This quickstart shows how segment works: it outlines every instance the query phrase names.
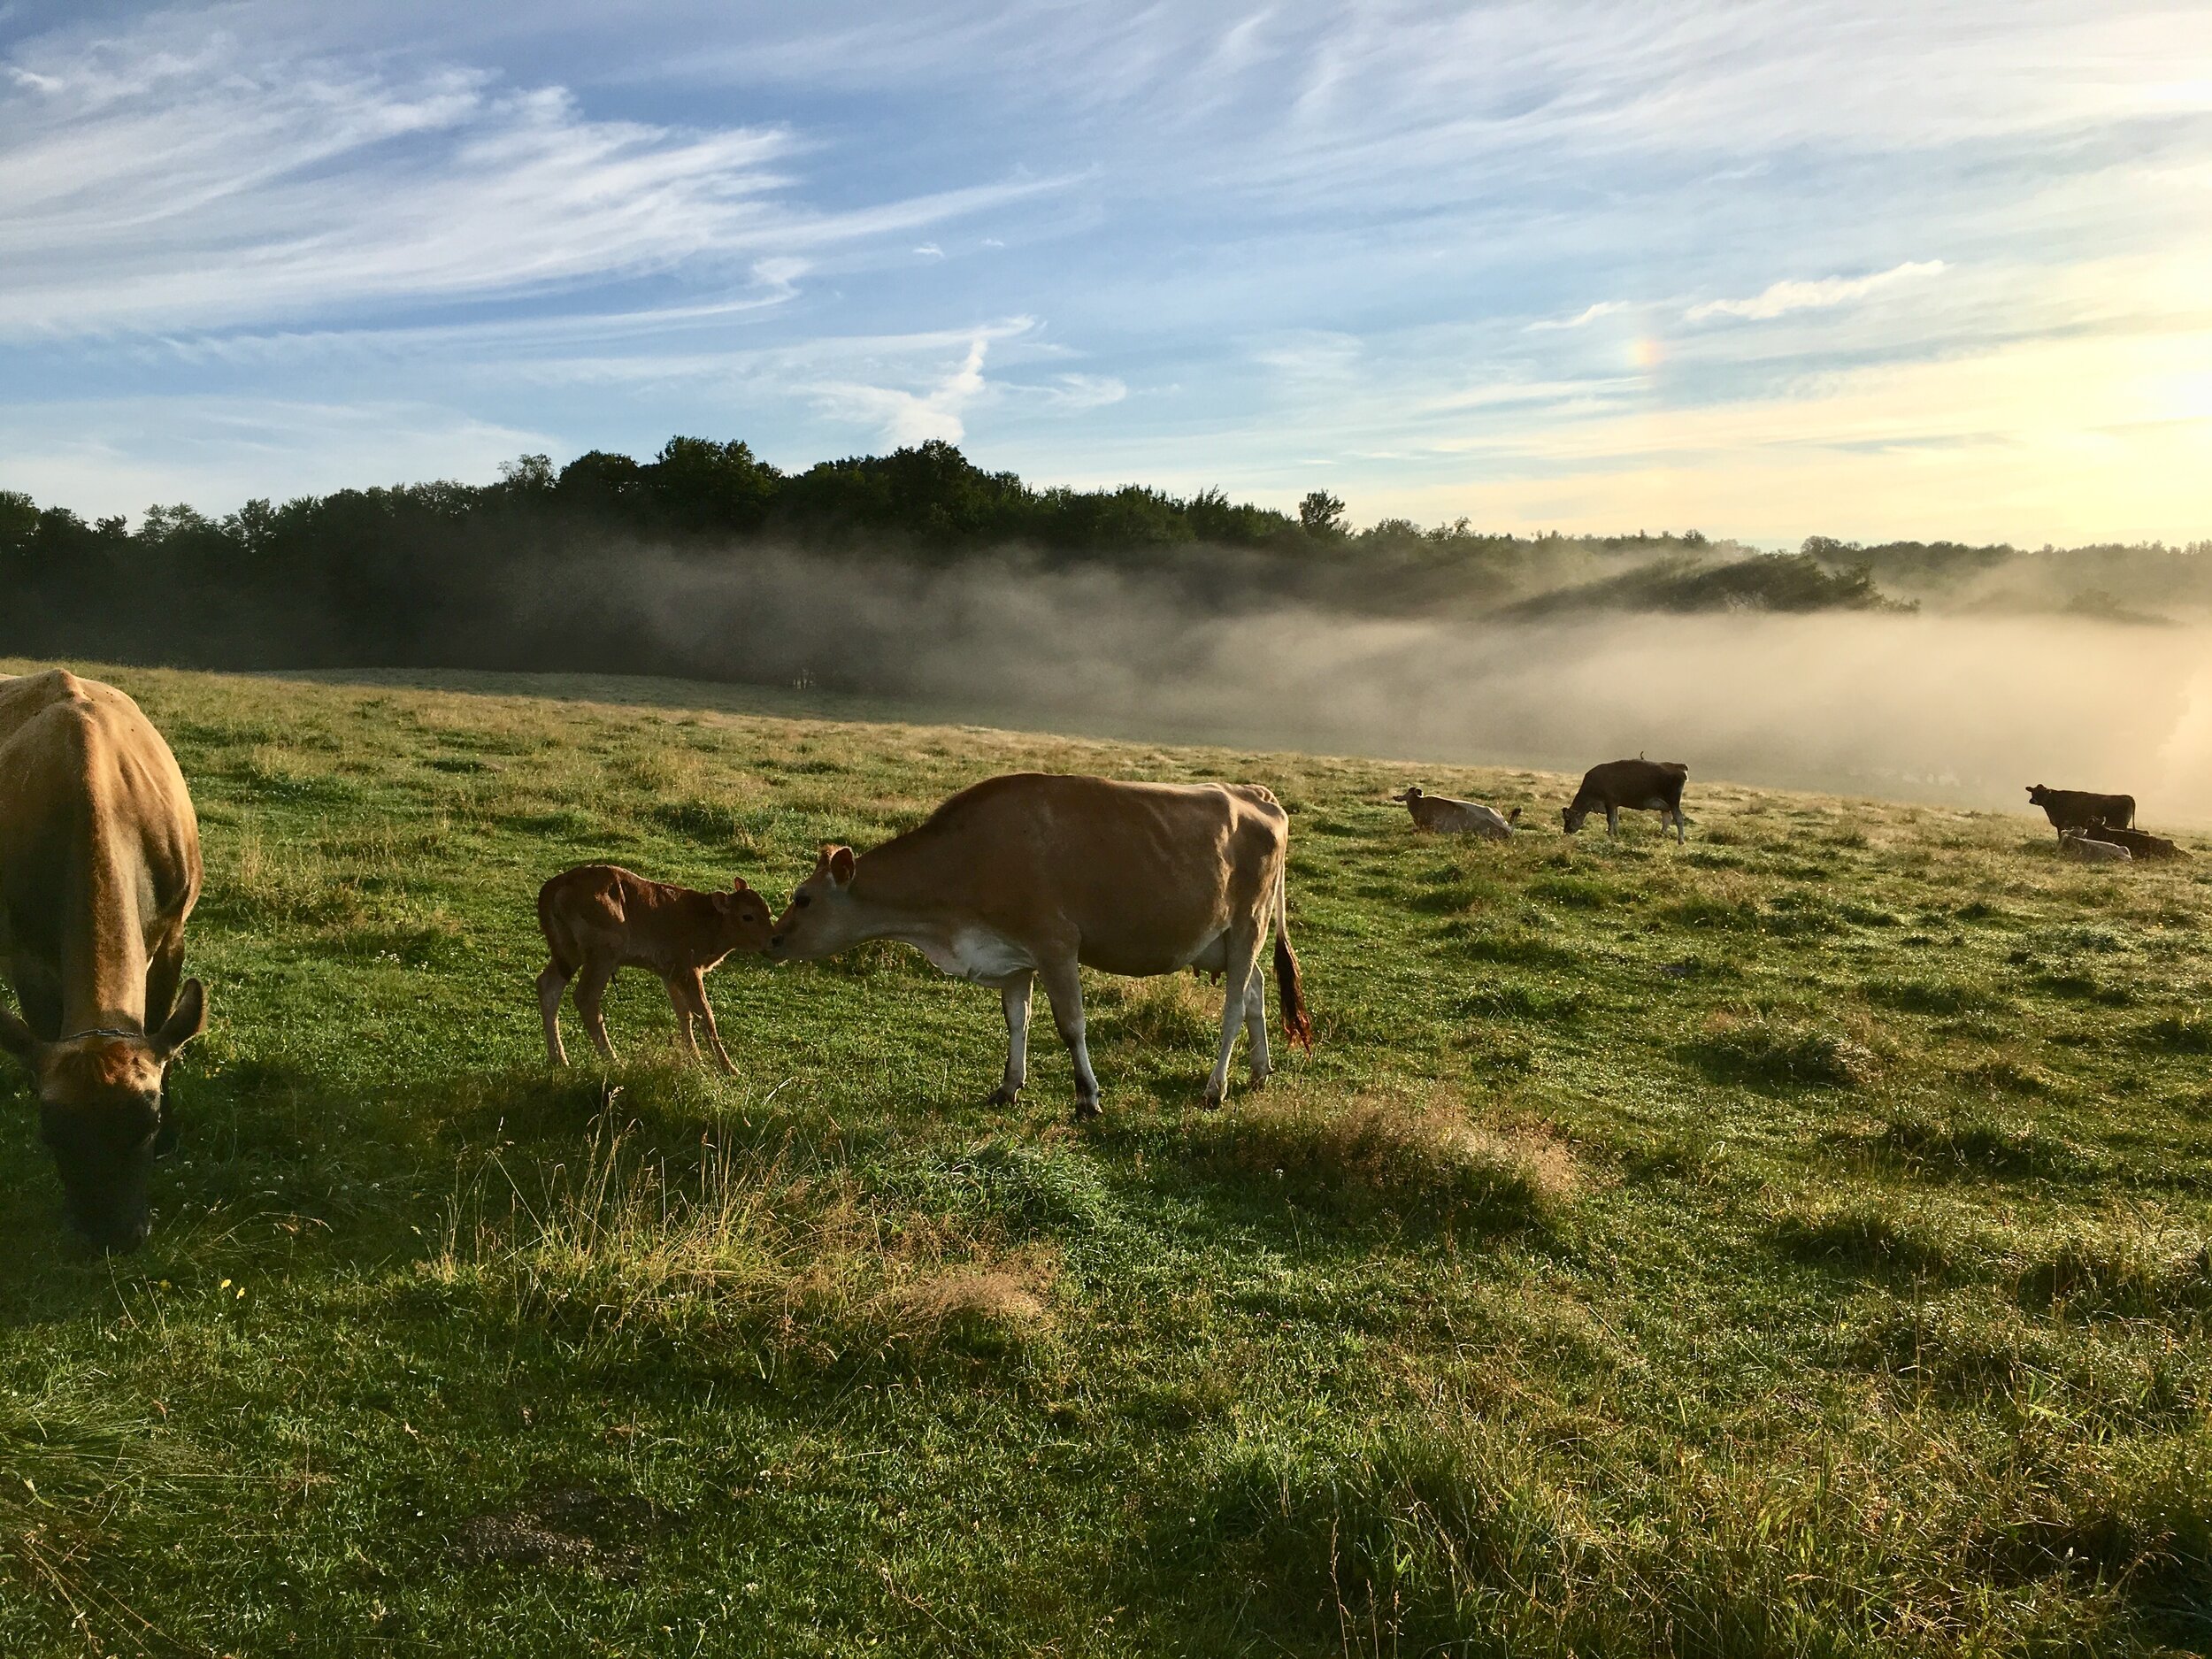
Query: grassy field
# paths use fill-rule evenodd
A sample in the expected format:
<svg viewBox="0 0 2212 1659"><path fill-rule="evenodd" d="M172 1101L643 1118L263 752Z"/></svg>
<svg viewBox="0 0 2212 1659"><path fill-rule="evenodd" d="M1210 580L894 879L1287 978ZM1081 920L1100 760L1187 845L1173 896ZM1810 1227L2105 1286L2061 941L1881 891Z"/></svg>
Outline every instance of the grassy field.
<svg viewBox="0 0 2212 1659"><path fill-rule="evenodd" d="M1686 848L1635 817L1618 841L1556 833L1557 778L1426 769L1427 786L1529 807L1537 829L1506 846L1422 840L1383 795L1416 774L1362 762L750 714L406 689L115 670L173 741L201 806L210 877L190 947L215 1022L179 1072L184 1147L158 1173L153 1241L116 1261L71 1252L20 1071L0 1083L0 1654L432 1654L1815 1653L2193 1650L2212 1640L2212 863L2077 869L2027 819L1723 787L1692 778ZM1018 766L1266 782L1294 811L1291 908L1321 1046L1217 1114L1197 1109L1217 993L1192 978L1089 987L1104 1120L1072 1126L1067 1057L1042 1026L1019 1109L986 1106L1003 1056L997 1000L887 946L812 968L733 961L709 984L739 1079L674 1067L660 987L626 975L607 1004L623 1068L547 1070L529 981L542 962L531 899L546 873L595 856L707 886L741 873L780 900L828 839L871 844L970 780Z"/></svg>

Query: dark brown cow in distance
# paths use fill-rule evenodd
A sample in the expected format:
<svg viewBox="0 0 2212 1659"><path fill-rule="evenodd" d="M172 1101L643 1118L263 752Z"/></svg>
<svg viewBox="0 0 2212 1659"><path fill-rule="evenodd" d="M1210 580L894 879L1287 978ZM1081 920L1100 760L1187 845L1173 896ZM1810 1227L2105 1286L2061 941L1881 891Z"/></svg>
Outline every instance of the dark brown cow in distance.
<svg viewBox="0 0 2212 1659"><path fill-rule="evenodd" d="M616 970L626 966L647 970L663 979L677 1017L680 1044L694 1061L700 1057L692 1026L695 1016L703 1022L708 1041L725 1071L734 1073L704 993L703 976L733 952L764 953L772 919L765 902L738 878L730 890L709 893L654 881L612 864L588 864L558 874L541 886L536 907L551 959L535 980L549 1059L556 1066L568 1064L557 1022L561 997L573 979L575 1004L593 1043L610 1064L617 1058L605 1032L601 997Z"/></svg>
<svg viewBox="0 0 2212 1659"><path fill-rule="evenodd" d="M1281 1018L1290 1039L1311 1046L1299 965L1288 939L1285 886L1289 818L1273 794L1256 785L1131 783L1086 776L1023 773L990 778L948 799L919 826L860 856L846 846L826 849L777 924L771 951L782 959L818 960L873 938L910 943L942 972L998 989L1009 1033L1008 1060L995 1101L1010 1105L1025 1084L1032 984L1041 979L1075 1069L1077 1118L1096 1116L1101 1094L1087 1049L1079 967L1140 978L1198 968L1226 980L1219 1042L1202 1099L1209 1107L1220 1104L1239 1029L1247 1033L1254 1085L1270 1075L1262 955L1271 930Z"/></svg>
<svg viewBox="0 0 2212 1659"><path fill-rule="evenodd" d="M2039 784L2027 787L2030 804L2042 809L2053 828L2062 834L2067 829L2086 831L2102 828L2126 829L2133 827L2137 803L2131 795L2122 794L2109 795L2068 789L2054 789Z"/></svg>
<svg viewBox="0 0 2212 1659"><path fill-rule="evenodd" d="M1601 763L1586 772L1572 803L1563 810L1563 823L1567 834L1577 833L1591 811L1603 810L1610 833L1617 833L1620 810L1658 811L1663 828L1671 821L1680 843L1685 838L1685 823L1680 803L1687 774L1686 764L1678 762L1653 763L1641 757Z"/></svg>
<svg viewBox="0 0 2212 1659"><path fill-rule="evenodd" d="M0 1044L30 1068L40 1099L41 1137L54 1153L72 1224L102 1248L134 1249L150 1232L149 1185L152 1158L175 1143L166 1080L171 1057L205 1028L205 993L197 979L180 980L186 922L199 894L203 872L196 817L185 781L168 746L130 697L111 687L61 672L0 679L0 968L13 990L21 1016L0 1005Z"/></svg>

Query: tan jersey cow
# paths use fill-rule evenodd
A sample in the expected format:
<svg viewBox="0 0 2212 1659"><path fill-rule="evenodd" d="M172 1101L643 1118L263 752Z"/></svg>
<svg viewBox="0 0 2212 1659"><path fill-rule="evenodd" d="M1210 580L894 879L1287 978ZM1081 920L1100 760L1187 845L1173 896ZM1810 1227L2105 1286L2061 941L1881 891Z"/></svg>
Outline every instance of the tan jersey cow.
<svg viewBox="0 0 2212 1659"><path fill-rule="evenodd" d="M1417 784L1390 799L1407 806L1417 828L1430 833L1470 834L1506 841L1514 833L1521 813L1518 806L1504 816L1487 805L1449 797L1429 795Z"/></svg>
<svg viewBox="0 0 2212 1659"><path fill-rule="evenodd" d="M1087 1051L1079 964L1127 976L1156 976L1192 967L1222 974L1226 992L1217 1059L1204 1092L1207 1105L1220 1102L1239 1027L1248 1032L1254 1084L1269 1075L1263 977L1257 961L1271 928L1284 1027L1294 1041L1311 1044L1297 960L1288 940L1284 884L1288 818L1271 793L1256 786L1133 784L1092 777L1021 773L989 779L950 798L918 827L858 856L847 846L826 849L775 926L770 953L787 959L820 959L872 938L910 943L941 972L1000 990L1010 1048L997 1101L1010 1104L1024 1084L1032 982L1041 979L1075 1068L1078 1118L1095 1116L1101 1093Z"/></svg>
<svg viewBox="0 0 2212 1659"><path fill-rule="evenodd" d="M0 1044L29 1066L41 1100L41 1136L54 1152L72 1223L93 1242L108 1248L134 1248L148 1233L150 1160L174 1142L165 1071L174 1052L205 1028L205 998L198 979L180 981L186 923L203 879L196 818L184 780L167 745L128 696L105 685L58 672L0 680L0 964L22 1012L0 1008Z"/></svg>
<svg viewBox="0 0 2212 1659"><path fill-rule="evenodd" d="M601 1000L608 982L620 966L641 968L663 979L677 1016L680 1043L694 1060L700 1057L692 1030L695 1015L703 1022L709 1042L724 1070L734 1073L704 993L703 977L734 950L757 954L765 950L772 924L767 903L739 878L729 891L707 893L648 879L615 865L591 864L571 869L548 880L541 888L536 907L551 959L536 981L549 1061L557 1066L568 1064L558 1028L558 1008L565 988L575 979L574 1000L592 1042L609 1062L616 1061L602 1017Z"/></svg>

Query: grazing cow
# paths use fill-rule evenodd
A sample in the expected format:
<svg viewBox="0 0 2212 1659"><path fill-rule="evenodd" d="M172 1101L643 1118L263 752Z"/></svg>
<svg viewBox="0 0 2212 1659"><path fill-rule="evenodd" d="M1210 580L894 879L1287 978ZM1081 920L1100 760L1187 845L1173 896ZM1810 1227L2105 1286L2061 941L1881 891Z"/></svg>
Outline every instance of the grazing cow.
<svg viewBox="0 0 2212 1659"><path fill-rule="evenodd" d="M549 879L538 895L538 916L551 959L535 980L549 1060L556 1066L568 1064L558 1026L559 1001L572 979L575 1004L593 1043L610 1064L617 1058L608 1039L602 1013L602 996L615 971L625 966L645 969L663 979L677 1017L680 1042L693 1060L700 1058L692 1027L695 1017L703 1021L707 1038L724 1071L734 1074L703 990L703 977L734 951L759 954L765 950L772 922L766 902L738 878L729 891L708 893L650 880L615 865L588 864Z"/></svg>
<svg viewBox="0 0 2212 1659"><path fill-rule="evenodd" d="M1517 825L1522 809L1516 807L1503 816L1489 806L1450 797L1429 795L1417 784L1390 798L1407 806L1417 830L1437 833L1474 834L1498 840L1509 839Z"/></svg>
<svg viewBox="0 0 2212 1659"><path fill-rule="evenodd" d="M1671 821L1676 829L1678 843L1685 840L1685 819L1679 803L1688 772L1686 764L1676 762L1654 763L1641 757L1601 763L1586 772L1571 803L1562 810L1565 833L1576 833L1592 810L1604 810L1609 834L1617 833L1620 810L1658 811L1663 829Z"/></svg>
<svg viewBox="0 0 2212 1659"><path fill-rule="evenodd" d="M2062 834L2066 830L2089 830L2101 827L2132 828L2136 811L2135 799L2128 795L2106 795L2068 789L2053 789L2040 784L2026 788L2031 804L2042 809L2053 827Z"/></svg>
<svg viewBox="0 0 2212 1659"><path fill-rule="evenodd" d="M2131 862L2133 856L2126 848L2109 841L2091 838L2079 830L2070 828L2059 833L2060 849L2068 856L2087 863L2111 863Z"/></svg>
<svg viewBox="0 0 2212 1659"><path fill-rule="evenodd" d="M826 848L776 925L770 952L781 959L820 959L872 938L911 943L941 972L999 989L1009 1034L1009 1054L995 1102L1011 1104L1024 1084L1032 982L1040 979L1074 1065L1078 1118L1097 1115L1101 1093L1086 1047L1079 965L1128 976L1156 976L1191 967L1222 975L1226 987L1218 1050L1203 1096L1208 1107L1220 1103L1239 1025L1248 1033L1254 1086L1270 1075L1261 953L1273 927L1275 970L1284 1026L1292 1040L1311 1046L1298 963L1288 939L1285 890L1288 818L1271 792L1256 786L1133 784L1093 777L1021 773L992 778L949 798L917 828L857 856L846 846Z"/></svg>
<svg viewBox="0 0 2212 1659"><path fill-rule="evenodd" d="M207 1003L199 979L180 979L186 922L199 894L203 872L196 817L185 781L170 749L130 697L107 685L55 672L0 680L0 962L21 1014L0 1007L0 1045L29 1067L40 1098L41 1137L54 1153L71 1223L89 1241L105 1249L134 1249L150 1232L149 1185L152 1159L175 1144L166 1070L174 1054L205 1028Z"/></svg>

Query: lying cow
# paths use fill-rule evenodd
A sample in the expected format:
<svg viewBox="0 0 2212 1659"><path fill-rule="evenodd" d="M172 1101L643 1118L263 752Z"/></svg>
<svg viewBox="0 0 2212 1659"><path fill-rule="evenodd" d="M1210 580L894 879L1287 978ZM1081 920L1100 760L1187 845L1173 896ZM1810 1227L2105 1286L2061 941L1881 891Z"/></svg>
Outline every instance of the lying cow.
<svg viewBox="0 0 2212 1659"><path fill-rule="evenodd" d="M40 1099L41 1136L55 1156L71 1223L102 1248L134 1249L150 1232L149 1183L152 1159L175 1144L166 1070L175 1053L205 1028L207 1006L200 980L180 979L186 922L199 894L203 872L195 812L185 781L168 746L130 698L110 686L57 672L0 680L0 968L14 992L20 1017L0 1005L0 1044L30 1068Z"/></svg>
<svg viewBox="0 0 2212 1659"><path fill-rule="evenodd" d="M2086 831L2102 827L2126 829L2134 826L2136 801L2129 795L2105 795L2077 790L2054 789L2039 784L2027 788L2030 803L2042 809L2053 827L2062 834L2069 830Z"/></svg>
<svg viewBox="0 0 2212 1659"><path fill-rule="evenodd" d="M1417 784L1390 799L1407 806L1417 830L1435 833L1472 834L1500 840L1509 839L1517 825L1522 809L1516 807L1504 816L1487 805L1445 796L1429 795Z"/></svg>
<svg viewBox="0 0 2212 1659"><path fill-rule="evenodd" d="M2177 860L2185 858L2190 855L2173 840L2138 830L2120 828L2108 826L2094 830L2092 838L2125 848L2137 860Z"/></svg>
<svg viewBox="0 0 2212 1659"><path fill-rule="evenodd" d="M949 799L921 826L860 856L843 846L826 848L775 926L770 953L782 959L817 960L875 938L911 943L941 972L999 989L1009 1034L1009 1054L995 1102L1011 1104L1025 1083L1032 982L1040 979L1074 1065L1078 1118L1097 1115L1101 1094L1086 1047L1079 966L1142 978L1197 968L1223 976L1226 992L1217 1059L1203 1092L1207 1106L1219 1104L1239 1026L1248 1032L1253 1085L1270 1075L1263 978L1258 961L1271 929L1281 1016L1290 1039L1311 1046L1298 963L1288 939L1285 890L1288 818L1271 792L1256 786L1131 784L1092 777L1021 773L989 779Z"/></svg>
<svg viewBox="0 0 2212 1659"><path fill-rule="evenodd" d="M1679 803L1688 772L1686 764L1677 762L1654 763L1641 757L1601 763L1586 772L1571 803L1562 810L1565 833L1575 834L1593 810L1604 810L1609 834L1617 833L1620 810L1651 810L1658 812L1663 830L1671 820L1676 829L1678 843L1685 840L1685 818Z"/></svg>
<svg viewBox="0 0 2212 1659"><path fill-rule="evenodd" d="M2061 832L2059 837L2060 850L2066 855L2086 863L2109 863L2131 862L2132 856L2127 848L2108 841L2092 838L2077 829L2069 828Z"/></svg>
<svg viewBox="0 0 2212 1659"><path fill-rule="evenodd" d="M703 990L703 977L733 952L764 953L772 922L766 902L739 878L729 891L707 893L648 879L619 867L603 864L578 866L549 879L540 889L536 910L551 959L535 980L549 1061L557 1066L568 1064L557 1021L563 992L575 981L574 1002L592 1043L611 1064L618 1060L604 1028L601 999L614 973L623 966L644 969L663 979L677 1017L680 1043L693 1061L701 1058L692 1029L695 1017L703 1022L708 1041L725 1071L734 1073Z"/></svg>

